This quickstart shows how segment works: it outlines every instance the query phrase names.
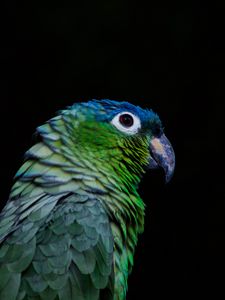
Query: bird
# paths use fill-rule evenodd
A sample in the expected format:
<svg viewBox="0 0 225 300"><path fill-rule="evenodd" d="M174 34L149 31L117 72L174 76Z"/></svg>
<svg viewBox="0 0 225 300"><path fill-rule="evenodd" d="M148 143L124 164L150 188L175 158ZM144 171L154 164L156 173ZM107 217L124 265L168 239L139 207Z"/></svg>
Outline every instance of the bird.
<svg viewBox="0 0 225 300"><path fill-rule="evenodd" d="M135 250L139 234L144 230L145 205L138 192L138 186L142 177L147 170L161 167L165 172L165 182L170 181L175 169L175 156L173 148L166 136L159 116L150 109L144 109L128 102L105 99L97 100L93 99L86 102L75 103L61 111L36 130L37 142L24 154L24 162L16 174L8 200L0 214L0 300L95 300L102 299L125 300L128 287L128 276L132 271Z"/></svg>

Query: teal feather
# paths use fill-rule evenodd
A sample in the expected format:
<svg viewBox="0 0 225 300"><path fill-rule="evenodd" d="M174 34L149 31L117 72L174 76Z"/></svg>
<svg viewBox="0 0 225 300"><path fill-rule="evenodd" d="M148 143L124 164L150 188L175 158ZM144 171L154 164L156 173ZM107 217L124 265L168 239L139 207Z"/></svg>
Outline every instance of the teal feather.
<svg viewBox="0 0 225 300"><path fill-rule="evenodd" d="M17 296L19 290L21 279L21 274L17 273L11 273L9 278L6 284L0 291L0 299L15 300Z"/></svg>
<svg viewBox="0 0 225 300"><path fill-rule="evenodd" d="M11 275L7 267L7 265L4 265L4 266L0 268L0 291L3 290L3 289L9 280Z"/></svg>
<svg viewBox="0 0 225 300"><path fill-rule="evenodd" d="M90 248L84 251L80 252L74 248L73 250L72 248L72 257L73 261L76 265L82 274L90 274L94 271L96 263L95 252L94 250ZM110 275L109 273L108 275Z"/></svg>
<svg viewBox="0 0 225 300"><path fill-rule="evenodd" d="M47 288L42 292L40 294L40 299L43 300L53 300L57 299L57 295L59 294L59 291L55 290L52 289L48 287L49 288ZM70 298L66 298L65 296L64 300L66 299L67 300L67 299L70 300ZM62 290L64 289L63 287ZM60 297L59 298L60 300Z"/></svg>
<svg viewBox="0 0 225 300"><path fill-rule="evenodd" d="M7 267L10 272L16 273L20 273L24 271L30 264L34 256L36 243L35 238L33 238L28 244L25 239L25 241L24 241L26 245L24 245L21 248L22 253L21 253L20 257L15 260L15 259L11 262L7 264ZM12 258L11 259L12 261Z"/></svg>

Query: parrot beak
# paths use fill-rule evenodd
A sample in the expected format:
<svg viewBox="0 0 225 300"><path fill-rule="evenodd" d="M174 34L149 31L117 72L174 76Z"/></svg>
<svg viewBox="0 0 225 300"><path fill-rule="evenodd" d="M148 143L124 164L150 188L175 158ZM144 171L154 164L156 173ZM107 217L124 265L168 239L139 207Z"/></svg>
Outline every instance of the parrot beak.
<svg viewBox="0 0 225 300"><path fill-rule="evenodd" d="M150 152L151 156L149 164L149 168L153 169L156 168L161 167L164 169L166 176L166 183L168 183L172 177L173 173L174 173L175 163L175 155L172 146L169 141L163 133L159 138L155 137L153 137L150 143Z"/></svg>

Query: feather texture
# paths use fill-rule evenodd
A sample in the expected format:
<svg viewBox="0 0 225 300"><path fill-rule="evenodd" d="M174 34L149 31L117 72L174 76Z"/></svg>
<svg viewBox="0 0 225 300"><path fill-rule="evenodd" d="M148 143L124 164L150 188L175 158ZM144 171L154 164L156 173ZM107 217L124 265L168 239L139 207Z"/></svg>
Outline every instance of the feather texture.
<svg viewBox="0 0 225 300"><path fill-rule="evenodd" d="M41 141L26 152L24 163L18 171L7 203L0 215L0 300L111 300L126 300L127 280L133 265L133 257L138 235L144 229L144 204L137 191L138 184L151 157L149 149L154 132L162 132L161 122L155 113L127 103L107 100L99 101L95 100L87 103L78 103L61 112L45 124L37 128ZM119 131L111 122L114 117L124 112L135 115L140 121L141 127L138 133L132 135Z"/></svg>
<svg viewBox="0 0 225 300"><path fill-rule="evenodd" d="M101 289L113 288L113 267L113 238L108 217L98 199L86 199L81 206L79 197L69 194L57 200L62 201L56 208L43 215L35 212L29 216L29 219L23 220L21 226L12 233L6 240L4 244L1 248L0 272L1 276L1 299L7 299L2 296L8 294L8 289L13 284L16 290L8 299L28 299L40 296L43 300L52 299L82 299L98 299L99 294ZM27 238L30 234L34 237L27 243ZM32 234L34 227L36 234ZM73 298L72 294L76 294L76 298ZM29 227L26 222L30 222ZM35 218L31 217L34 213Z"/></svg>

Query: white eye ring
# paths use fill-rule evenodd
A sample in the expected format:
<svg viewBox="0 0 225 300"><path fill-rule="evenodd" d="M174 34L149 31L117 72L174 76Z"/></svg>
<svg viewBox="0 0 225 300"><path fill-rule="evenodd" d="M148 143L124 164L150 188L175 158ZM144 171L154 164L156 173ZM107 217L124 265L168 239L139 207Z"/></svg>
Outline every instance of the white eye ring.
<svg viewBox="0 0 225 300"><path fill-rule="evenodd" d="M141 127L141 122L139 118L130 112L125 111L118 114L112 119L111 123L119 130L129 135L133 135L137 133ZM124 121L123 119L124 116Z"/></svg>

